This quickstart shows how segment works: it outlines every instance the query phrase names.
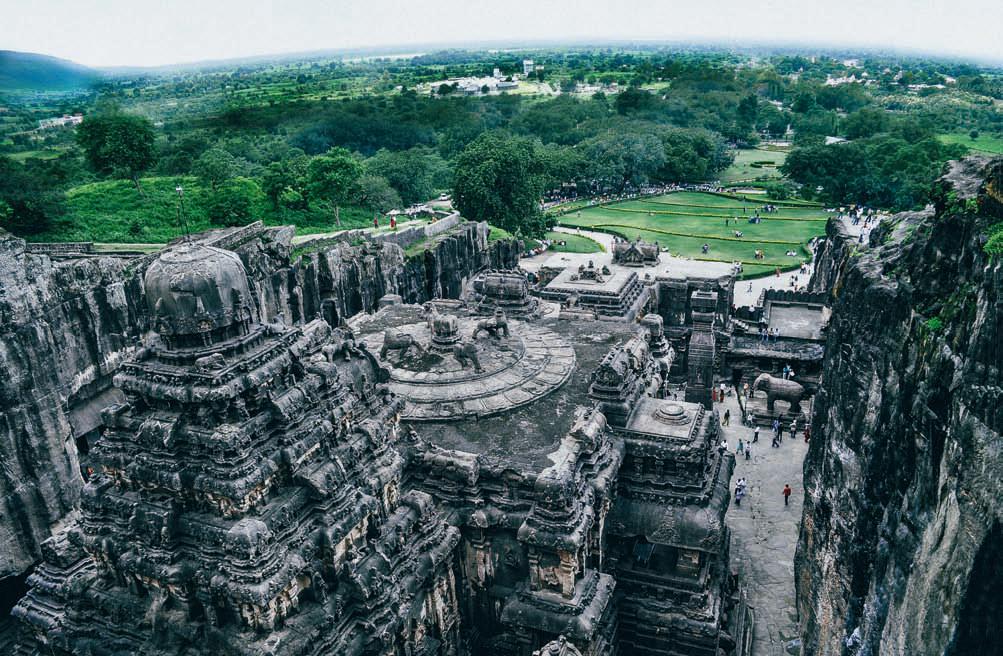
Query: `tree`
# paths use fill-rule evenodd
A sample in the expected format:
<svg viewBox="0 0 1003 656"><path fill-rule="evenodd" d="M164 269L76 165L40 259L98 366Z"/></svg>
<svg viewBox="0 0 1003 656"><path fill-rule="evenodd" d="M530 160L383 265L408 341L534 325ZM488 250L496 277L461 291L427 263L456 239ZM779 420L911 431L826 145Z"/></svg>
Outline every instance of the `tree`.
<svg viewBox="0 0 1003 656"><path fill-rule="evenodd" d="M317 200L329 204L333 210L336 222L340 226L338 207L351 201L356 191L356 184L363 172L362 165L344 148L333 148L324 155L312 158L307 168L307 197L309 201Z"/></svg>
<svg viewBox="0 0 1003 656"><path fill-rule="evenodd" d="M392 209L401 207L402 203L400 195L396 191L384 177L370 174L364 174L356 181L356 203L367 209L381 213L385 213Z"/></svg>
<svg viewBox="0 0 1003 656"><path fill-rule="evenodd" d="M227 151L220 148L211 148L203 153L193 165L192 173L204 183L208 184L214 193L218 191L219 185L234 177L237 168L236 159Z"/></svg>
<svg viewBox="0 0 1003 656"><path fill-rule="evenodd" d="M138 192L143 193L138 177L155 163L154 143L155 139L153 127L149 120L143 117L118 113L96 115L85 118L78 128L76 135L77 142L84 150L85 159L94 171L100 174L132 179Z"/></svg>
<svg viewBox="0 0 1003 656"><path fill-rule="evenodd" d="M737 108L737 119L740 125L749 131L755 125L758 117L759 107L759 102L756 94L749 94L740 101Z"/></svg>
<svg viewBox="0 0 1003 656"><path fill-rule="evenodd" d="M367 173L385 178L397 192L405 205L409 205L427 200L432 197L436 189L448 185L448 165L436 152L426 147L418 147L398 152L382 149L364 163L364 167Z"/></svg>
<svg viewBox="0 0 1003 656"><path fill-rule="evenodd" d="M0 157L0 227L20 236L42 233L64 214L64 193L46 179L37 175L30 169L6 157Z"/></svg>
<svg viewBox="0 0 1003 656"><path fill-rule="evenodd" d="M842 132L849 139L867 138L887 130L889 125L887 113L881 110L869 108L862 108L846 117L842 123Z"/></svg>
<svg viewBox="0 0 1003 656"><path fill-rule="evenodd" d="M546 230L547 223L540 209L543 182L533 143L498 132L489 132L479 136L466 147L457 159L453 188L453 201L458 210L468 219L489 222L498 227L521 236L542 237Z"/></svg>
<svg viewBox="0 0 1003 656"><path fill-rule="evenodd" d="M694 182L706 180L730 165L733 160L733 155L722 137L716 133L701 129L692 129L674 128L661 131L659 134L665 153L664 163L658 171L656 178L666 182Z"/></svg>
<svg viewBox="0 0 1003 656"><path fill-rule="evenodd" d="M272 202L273 208L278 209L280 204L291 209L305 209L306 205L305 187L306 181L306 172L310 160L304 155L279 162L273 162L267 166L261 178L261 187L266 197Z"/></svg>
<svg viewBox="0 0 1003 656"><path fill-rule="evenodd" d="M624 115L652 109L658 104L658 98L654 95L645 90L634 87L630 87L617 95L614 104L617 112Z"/></svg>
<svg viewBox="0 0 1003 656"><path fill-rule="evenodd" d="M253 210L256 199L261 195L260 189L254 181L244 178L235 178L220 185L215 193L207 196L204 202L204 211L212 224L226 226L238 226L245 225L253 220Z"/></svg>
<svg viewBox="0 0 1003 656"><path fill-rule="evenodd" d="M586 155L592 166L592 178L604 188L619 193L623 192L628 185L639 186L647 182L665 163L665 150L661 141L652 134L628 132L601 135L583 143Z"/></svg>

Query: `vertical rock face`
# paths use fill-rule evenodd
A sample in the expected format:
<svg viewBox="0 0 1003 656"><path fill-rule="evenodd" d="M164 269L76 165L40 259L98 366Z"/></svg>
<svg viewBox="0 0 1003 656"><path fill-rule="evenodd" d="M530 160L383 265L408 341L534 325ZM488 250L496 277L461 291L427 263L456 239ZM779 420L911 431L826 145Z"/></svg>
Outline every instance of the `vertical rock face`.
<svg viewBox="0 0 1003 656"><path fill-rule="evenodd" d="M875 229L866 247L834 228L820 260L815 285L831 290L834 301L823 380L814 404L812 443L804 466L805 506L796 559L796 584L805 655L1001 654L993 623L1003 609L1000 527L1003 519L1003 451L1000 440L1003 411L1000 382L1003 263L983 250L990 230L1002 221L1003 162L972 158L952 165L937 185L937 204L924 212L899 214Z"/></svg>
<svg viewBox="0 0 1003 656"><path fill-rule="evenodd" d="M138 325L135 300L130 297L124 261L108 258L53 263L49 258L25 253L24 242L5 233L0 236L0 436L0 578L19 573L40 557L38 544L49 535L51 528L76 505L81 484L70 409L82 398L110 383L110 375L133 347Z"/></svg>
<svg viewBox="0 0 1003 656"><path fill-rule="evenodd" d="M82 483L74 438L93 426L88 423L105 403L101 400L121 362L131 354L149 323L141 280L150 259L95 258L54 261L45 256L26 253L23 241L0 231L0 523L0 579L21 573L40 558L40 546L64 516L76 507ZM467 222L444 234L420 257L407 259L400 247L390 244L353 246L341 243L291 261L291 227L262 230L234 248L247 268L252 294L263 321L272 321L281 314L286 323L301 323L320 314L333 323L362 311L375 310L379 297L394 292L410 302L458 295L462 282L484 266L512 267L518 259L518 245L511 242L487 242L487 226Z"/></svg>

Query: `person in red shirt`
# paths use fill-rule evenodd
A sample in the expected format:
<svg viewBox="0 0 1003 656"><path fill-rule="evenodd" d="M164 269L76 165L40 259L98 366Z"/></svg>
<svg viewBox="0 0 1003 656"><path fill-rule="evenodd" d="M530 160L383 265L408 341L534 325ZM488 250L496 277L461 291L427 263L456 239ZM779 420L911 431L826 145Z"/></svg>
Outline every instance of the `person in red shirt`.
<svg viewBox="0 0 1003 656"><path fill-rule="evenodd" d="M392 229L396 229L396 218L393 216L391 216L390 221L390 228Z"/></svg>
<svg viewBox="0 0 1003 656"><path fill-rule="evenodd" d="M792 492L792 490L789 485L790 484L785 484L783 491L784 501L786 507L788 504L789 498Z"/></svg>
<svg viewBox="0 0 1003 656"><path fill-rule="evenodd" d="M806 424L804 431L804 441L807 445L810 439L810 426Z"/></svg>

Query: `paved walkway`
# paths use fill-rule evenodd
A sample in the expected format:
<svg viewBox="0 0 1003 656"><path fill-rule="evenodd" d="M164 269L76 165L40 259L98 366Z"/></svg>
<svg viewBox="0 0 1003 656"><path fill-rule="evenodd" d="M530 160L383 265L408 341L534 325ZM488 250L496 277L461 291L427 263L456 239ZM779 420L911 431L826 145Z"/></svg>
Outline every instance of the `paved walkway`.
<svg viewBox="0 0 1003 656"><path fill-rule="evenodd" d="M755 610L756 623L752 656L777 656L788 653L784 648L798 636L794 587L794 555L797 542L803 501L802 466L807 447L800 432L796 440L790 440L786 431L780 448L771 448L772 430L764 427L748 461L743 454L736 454L736 466L731 485L732 493L739 478L745 477L748 483L747 494L738 508L733 501L725 520L732 531L731 560L747 593L749 603ZM721 428L732 452L736 449L739 438L751 441L753 430L740 424L741 411L733 393L724 403L715 404L722 415L725 409L730 409L732 421ZM784 505L782 491L785 484L790 484L793 491L789 506Z"/></svg>

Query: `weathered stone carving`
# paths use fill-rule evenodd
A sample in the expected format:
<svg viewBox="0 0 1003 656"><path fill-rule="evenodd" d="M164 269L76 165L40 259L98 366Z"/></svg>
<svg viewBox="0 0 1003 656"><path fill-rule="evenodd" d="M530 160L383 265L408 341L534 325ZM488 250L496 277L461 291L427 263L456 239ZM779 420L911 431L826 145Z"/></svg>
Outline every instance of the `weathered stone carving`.
<svg viewBox="0 0 1003 656"><path fill-rule="evenodd" d="M634 242L617 238L613 246L613 262L624 266L639 267L654 265L658 263L660 258L660 248L657 242L649 243L637 238Z"/></svg>
<svg viewBox="0 0 1003 656"><path fill-rule="evenodd" d="M483 331L488 333L492 337L497 338L501 336L508 337L510 336L507 318L501 309L496 309L493 318L478 321L472 335L472 339L476 340L479 333Z"/></svg>
<svg viewBox="0 0 1003 656"><path fill-rule="evenodd" d="M765 373L759 375L755 380L752 387L753 391L765 391L767 395L767 410L771 413L775 412L774 404L777 399L787 401L790 405L789 413L797 413L801 411L800 404L805 392L804 387L796 381L777 378Z"/></svg>
<svg viewBox="0 0 1003 656"><path fill-rule="evenodd" d="M479 372L483 371L478 355L478 349L476 343L472 342L463 342L453 345L452 350L452 355L461 366L465 368L469 365L472 365L475 371Z"/></svg>
<svg viewBox="0 0 1003 656"><path fill-rule="evenodd" d="M414 348L417 352L419 356L424 353L424 349L413 335L407 333L397 332L387 330L384 335L383 346L380 352L380 357L384 359L389 351L400 351L400 357L405 357L410 349Z"/></svg>

